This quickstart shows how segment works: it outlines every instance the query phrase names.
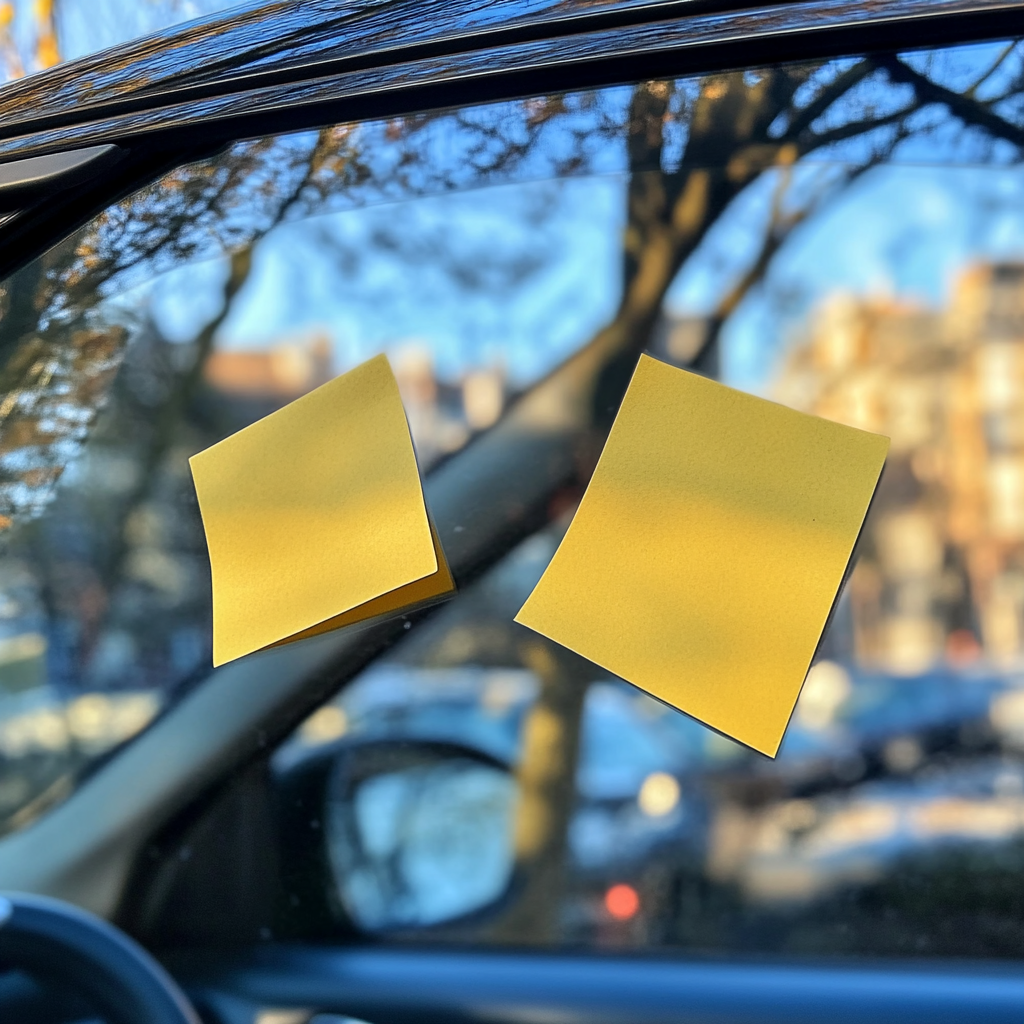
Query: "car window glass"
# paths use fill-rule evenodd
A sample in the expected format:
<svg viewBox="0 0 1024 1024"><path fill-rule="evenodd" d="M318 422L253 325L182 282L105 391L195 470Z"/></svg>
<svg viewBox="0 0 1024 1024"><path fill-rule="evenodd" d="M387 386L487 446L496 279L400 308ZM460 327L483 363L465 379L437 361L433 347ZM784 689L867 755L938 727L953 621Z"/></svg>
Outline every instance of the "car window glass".
<svg viewBox="0 0 1024 1024"><path fill-rule="evenodd" d="M1022 180L1014 133L989 132L914 94L924 75L945 81L947 103L971 90L1015 124L1016 50L1010 45L908 56L883 79L867 75L813 125L836 140L827 160L814 154L760 176L729 203L675 278L647 344L664 359L683 362L710 340L717 359L703 364L728 384L893 438L892 453L865 531L859 561L808 678L779 758L772 762L701 726L512 621L550 558L575 506L553 506L550 523L311 717L277 755L279 772L324 746L388 739L461 741L513 762L521 789L511 841L519 870L510 899L484 919L418 933L421 940L814 954L1010 957L1022 956L1016 879L1024 861L1024 766L1021 762L1022 514L1017 478L1024 438L1018 431L1024 327L1024 226L1017 207ZM814 88L823 89L864 73L852 60L818 70ZM863 131L864 104L888 128ZM705 80L702 89L727 91L738 78ZM742 79L746 99L761 83L752 73Z"/></svg>
<svg viewBox="0 0 1024 1024"><path fill-rule="evenodd" d="M276 756L282 773L324 745L368 737L456 741L516 768L520 801L507 837L519 885L499 916L450 927L445 935L472 941L989 956L1019 952L1012 886L1023 817L1018 684L1023 614L1016 388L1024 233L1018 214L1021 64L1014 43L749 70L473 107L241 142L214 159L179 169L119 204L1 285L0 494L4 549L0 582L0 817L15 829L72 790L83 773L210 674L209 574L187 456L382 350L395 366L423 470L456 460L520 398L573 355L604 360L572 458L576 479L548 495L527 539L492 551L490 568L309 719ZM571 517L617 403L616 382L642 349L784 403L893 436L893 453L856 568L776 762L758 757L511 622ZM434 772L409 769L375 791L388 811ZM963 895L919 903L920 889L970 895L969 928L946 925ZM425 831L431 863L410 865L421 879L436 877L439 835ZM499 791L477 771L474 796L493 809ZM383 844L384 817L367 834Z"/></svg>

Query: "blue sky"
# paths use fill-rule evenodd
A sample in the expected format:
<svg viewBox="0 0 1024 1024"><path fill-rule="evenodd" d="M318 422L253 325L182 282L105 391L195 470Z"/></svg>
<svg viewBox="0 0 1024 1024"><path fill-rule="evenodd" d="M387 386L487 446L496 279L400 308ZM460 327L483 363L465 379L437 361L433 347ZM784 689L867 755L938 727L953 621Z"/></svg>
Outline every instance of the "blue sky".
<svg viewBox="0 0 1024 1024"><path fill-rule="evenodd" d="M285 225L259 247L252 277L220 334L223 348L260 348L321 331L333 338L339 371L379 351L416 343L431 348L440 375L455 378L468 367L500 361L519 384L534 380L583 342L613 314L618 298L624 178L611 175L558 182L531 182L334 214ZM1024 258L1024 170L901 164L879 167L842 192L792 236L776 258L763 286L752 293L725 328L725 370L728 381L752 390L765 390L792 328L822 297L841 289L855 294L911 297L929 304L942 304L959 269L974 260ZM668 306L679 313L707 313L738 269L746 263L763 230L772 183L767 179L738 200L685 267L669 293ZM541 246L546 258L543 270L521 286L473 292L458 288L429 258L413 263L367 245L376 230L389 224L437 242L470 261L487 249L515 251ZM154 311L167 334L184 339L215 312L224 269L220 261L208 261L167 274L154 288ZM356 272L340 269L337 252L370 252ZM540 197L548 206L542 227L524 227L524 218Z"/></svg>
<svg viewBox="0 0 1024 1024"><path fill-rule="evenodd" d="M414 344L429 347L441 376L456 377L469 367L501 362L514 380L525 383L540 376L597 330L614 312L618 299L623 178L610 176L530 182L336 213L283 225L257 248L252 275L217 340L223 348L260 348L281 343L282 339L322 332L333 338L339 371L379 351ZM431 259L405 260L367 244L379 228L392 226L442 246L451 260L470 263L490 253L505 251L507 258L539 248L545 266L521 285L476 291L460 287ZM163 331L172 338L187 339L216 311L224 262L215 259L165 275L153 289L153 307ZM341 256L354 250L363 256L358 271L345 269ZM531 217L541 205L543 224L530 223Z"/></svg>
<svg viewBox="0 0 1024 1024"><path fill-rule="evenodd" d="M945 304L954 280L966 265L985 260L1024 260L1024 170L1013 168L949 167L898 164L876 168L842 194L797 232L776 258L764 287L750 296L729 323L724 334L725 372L732 384L754 390L764 390L769 383L787 338L812 305L839 289L857 295L882 295L912 299L931 306ZM780 296L796 307L780 315Z"/></svg>

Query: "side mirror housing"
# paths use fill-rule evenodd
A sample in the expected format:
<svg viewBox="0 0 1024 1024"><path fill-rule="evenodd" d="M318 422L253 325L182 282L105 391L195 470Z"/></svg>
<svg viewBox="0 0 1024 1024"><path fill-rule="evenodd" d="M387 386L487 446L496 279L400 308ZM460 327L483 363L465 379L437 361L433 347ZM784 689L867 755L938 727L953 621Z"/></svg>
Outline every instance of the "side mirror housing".
<svg viewBox="0 0 1024 1024"><path fill-rule="evenodd" d="M512 832L518 788L507 764L462 744L430 741L369 740L360 742L342 741L314 751L282 772L277 783L282 889L280 915L288 931L308 937L334 935L346 931L367 934L406 932L441 926L477 916L496 906L509 890L514 872Z"/></svg>

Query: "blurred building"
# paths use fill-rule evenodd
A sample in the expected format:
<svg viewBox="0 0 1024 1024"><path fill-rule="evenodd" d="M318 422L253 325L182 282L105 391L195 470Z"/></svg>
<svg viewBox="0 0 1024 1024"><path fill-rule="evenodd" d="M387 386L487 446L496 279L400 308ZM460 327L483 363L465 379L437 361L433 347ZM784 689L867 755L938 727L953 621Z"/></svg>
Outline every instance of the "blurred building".
<svg viewBox="0 0 1024 1024"><path fill-rule="evenodd" d="M426 346L410 343L397 348L390 356L421 466L423 470L438 459L461 448L474 432L490 428L504 412L507 396L504 374L498 366L469 370L458 382L439 381L435 371L432 354Z"/></svg>
<svg viewBox="0 0 1024 1024"><path fill-rule="evenodd" d="M396 347L389 353L421 464L424 469L444 455L459 449L474 432L491 427L503 412L507 399L505 375L498 366L470 370L457 382L439 380L429 347L411 341ZM218 402L230 405L239 427L282 406L332 379L336 372L331 341L319 335L304 343L288 342L264 349L214 351L204 366L204 380Z"/></svg>
<svg viewBox="0 0 1024 1024"><path fill-rule="evenodd" d="M774 396L792 406L893 438L891 453L864 537L849 596L854 652L861 665L899 674L916 674L945 661L962 665L981 656L1003 667L1024 660L1024 264L971 266L957 280L947 307L937 310L902 301L833 295L816 309L804 339L790 352Z"/></svg>
<svg viewBox="0 0 1024 1024"><path fill-rule="evenodd" d="M715 342L715 324L710 317L663 311L653 329L649 344L650 351L657 357L665 361L714 376L718 375L718 354ZM695 360L701 364L699 368L694 366Z"/></svg>
<svg viewBox="0 0 1024 1024"><path fill-rule="evenodd" d="M208 356L203 368L204 381L217 395L221 401L226 400L239 407L238 411L243 421L249 421L280 407L327 382L335 375L332 343L326 336L316 336L305 342L285 342L269 348L256 350L216 350Z"/></svg>

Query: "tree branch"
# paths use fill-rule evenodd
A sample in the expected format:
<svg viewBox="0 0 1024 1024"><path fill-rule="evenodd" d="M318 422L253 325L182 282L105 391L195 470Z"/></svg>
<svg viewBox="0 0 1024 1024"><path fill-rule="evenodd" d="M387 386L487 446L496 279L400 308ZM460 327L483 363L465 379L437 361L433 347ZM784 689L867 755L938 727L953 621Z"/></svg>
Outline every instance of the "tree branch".
<svg viewBox="0 0 1024 1024"><path fill-rule="evenodd" d="M864 59L853 65L821 90L806 106L795 111L790 117L786 133L787 138L795 138L800 136L840 98L876 70L877 66L872 60Z"/></svg>
<svg viewBox="0 0 1024 1024"><path fill-rule="evenodd" d="M965 95L976 99L977 92L998 70L1005 62L1017 45L1017 41L1013 40L1007 45L986 72L979 77L969 88L965 90Z"/></svg>
<svg viewBox="0 0 1024 1024"><path fill-rule="evenodd" d="M55 65L61 61L57 22L57 0L36 0L34 4L37 22L36 60L40 68L44 69Z"/></svg>
<svg viewBox="0 0 1024 1024"><path fill-rule="evenodd" d="M882 117L870 118L848 123L820 133L805 132L798 142L799 151L802 155L848 139L864 135L879 128L898 123L906 119L906 117L920 109L916 103Z"/></svg>
<svg viewBox="0 0 1024 1024"><path fill-rule="evenodd" d="M933 81L894 56L886 55L878 58L880 66L884 67L893 81L912 85L921 103L935 103L944 105L956 116L967 124L981 127L991 135L1009 142L1024 150L1024 129L1008 121L994 112L985 104L970 96L958 93Z"/></svg>

